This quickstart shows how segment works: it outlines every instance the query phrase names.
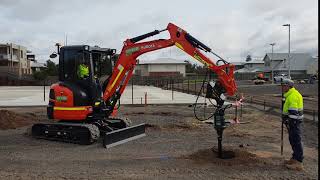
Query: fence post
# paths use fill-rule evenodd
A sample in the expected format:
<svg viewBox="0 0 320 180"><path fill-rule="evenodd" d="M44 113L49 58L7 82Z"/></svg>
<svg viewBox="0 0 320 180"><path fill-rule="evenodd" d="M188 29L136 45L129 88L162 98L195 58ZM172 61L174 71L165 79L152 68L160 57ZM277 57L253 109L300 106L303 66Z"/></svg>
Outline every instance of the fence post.
<svg viewBox="0 0 320 180"><path fill-rule="evenodd" d="M43 95L44 99L45 102L45 80L43 80L43 86L44 84L43 88L44 92L43 90L44 93L44 97Z"/></svg>
<svg viewBox="0 0 320 180"><path fill-rule="evenodd" d="M189 95L189 77L187 80L187 92Z"/></svg>
<svg viewBox="0 0 320 180"><path fill-rule="evenodd" d="M194 85L195 88L194 93L197 94L197 79L195 79L194 83L195 81L195 87Z"/></svg>
<svg viewBox="0 0 320 180"><path fill-rule="evenodd" d="M236 94L235 103L235 121L237 121L238 115L238 111L237 109L238 105L237 107L238 98Z"/></svg>
<svg viewBox="0 0 320 180"><path fill-rule="evenodd" d="M133 87L134 83L132 78L131 80L132 86L132 104L134 104L133 99L134 99L133 96Z"/></svg>
<svg viewBox="0 0 320 180"><path fill-rule="evenodd" d="M147 104L147 92L145 92L145 107Z"/></svg>
<svg viewBox="0 0 320 180"><path fill-rule="evenodd" d="M235 111L235 119L236 121L238 117L238 113L237 115L238 112L237 110L237 106L236 104Z"/></svg>
<svg viewBox="0 0 320 180"><path fill-rule="evenodd" d="M174 80L172 78L171 82L172 96L172 101L174 98L174 86L173 88L174 84Z"/></svg>
<svg viewBox="0 0 320 180"><path fill-rule="evenodd" d="M240 117L242 120L242 102L240 105Z"/></svg>

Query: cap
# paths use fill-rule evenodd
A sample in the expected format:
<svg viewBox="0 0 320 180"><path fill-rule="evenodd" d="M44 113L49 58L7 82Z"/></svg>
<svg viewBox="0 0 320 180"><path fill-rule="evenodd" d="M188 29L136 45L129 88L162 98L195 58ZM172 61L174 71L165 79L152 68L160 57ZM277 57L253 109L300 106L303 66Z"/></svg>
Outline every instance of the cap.
<svg viewBox="0 0 320 180"><path fill-rule="evenodd" d="M294 85L294 81L293 81L289 79L284 79L281 81L281 85L285 85L292 86Z"/></svg>

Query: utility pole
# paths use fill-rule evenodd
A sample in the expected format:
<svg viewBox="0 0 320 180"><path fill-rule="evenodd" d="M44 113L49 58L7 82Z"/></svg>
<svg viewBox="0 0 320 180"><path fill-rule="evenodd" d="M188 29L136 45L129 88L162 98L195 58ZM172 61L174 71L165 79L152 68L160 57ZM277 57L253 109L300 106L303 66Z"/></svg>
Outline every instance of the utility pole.
<svg viewBox="0 0 320 180"><path fill-rule="evenodd" d="M273 65L272 67L273 55L273 46L276 44L274 43L269 44L272 46L272 53L270 63L271 70L272 72L272 77L271 75L272 80L271 78L272 84L274 84L274 79L273 81L274 76Z"/></svg>
<svg viewBox="0 0 320 180"><path fill-rule="evenodd" d="M290 71L290 24L285 24L282 26L288 26L289 30L289 35L288 50L288 74L289 78L291 78Z"/></svg>

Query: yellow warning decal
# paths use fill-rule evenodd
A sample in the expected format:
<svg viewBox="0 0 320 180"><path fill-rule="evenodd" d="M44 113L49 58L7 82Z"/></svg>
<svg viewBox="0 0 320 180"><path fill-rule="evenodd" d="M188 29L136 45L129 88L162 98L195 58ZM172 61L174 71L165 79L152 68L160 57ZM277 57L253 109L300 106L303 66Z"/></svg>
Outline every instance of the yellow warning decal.
<svg viewBox="0 0 320 180"><path fill-rule="evenodd" d="M113 87L119 78L121 74L124 69L124 68L120 63L118 67L119 73L117 75L115 79L111 85L108 89L109 92Z"/></svg>
<svg viewBox="0 0 320 180"><path fill-rule="evenodd" d="M180 44L176 42L175 43L175 47L176 45L179 49L184 50L184 49L181 44Z"/></svg>
<svg viewBox="0 0 320 180"><path fill-rule="evenodd" d="M87 110L87 108L85 107L54 107L54 110L68 110L66 111L71 110Z"/></svg>
<svg viewBox="0 0 320 180"><path fill-rule="evenodd" d="M209 67L211 65L205 61L197 54L195 54L194 57L196 59L205 65Z"/></svg>

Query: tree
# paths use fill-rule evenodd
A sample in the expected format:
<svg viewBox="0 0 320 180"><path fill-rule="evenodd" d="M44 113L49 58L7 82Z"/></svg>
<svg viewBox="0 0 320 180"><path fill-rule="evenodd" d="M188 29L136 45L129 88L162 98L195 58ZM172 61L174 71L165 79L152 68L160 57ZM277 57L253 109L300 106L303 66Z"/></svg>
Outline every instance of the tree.
<svg viewBox="0 0 320 180"><path fill-rule="evenodd" d="M34 79L37 80L41 81L47 78L48 75L46 71L45 70L41 70L41 71L34 72L33 75Z"/></svg>
<svg viewBox="0 0 320 180"><path fill-rule="evenodd" d="M248 55L246 58L246 62L248 62L252 60L251 55Z"/></svg>
<svg viewBox="0 0 320 180"><path fill-rule="evenodd" d="M44 69L40 69L42 70L33 73L33 75L34 79L39 80L43 80L47 78L49 76L57 76L58 74L58 65L56 65L53 61L49 60L47 60L46 63L46 68Z"/></svg>
<svg viewBox="0 0 320 180"><path fill-rule="evenodd" d="M53 61L49 60L46 61L46 66L47 68L43 71L46 71L47 75L50 76L57 76L58 74L58 67Z"/></svg>
<svg viewBox="0 0 320 180"><path fill-rule="evenodd" d="M187 63L186 66L186 73L195 73L196 67L196 65L194 64L192 64L188 61L183 61Z"/></svg>

